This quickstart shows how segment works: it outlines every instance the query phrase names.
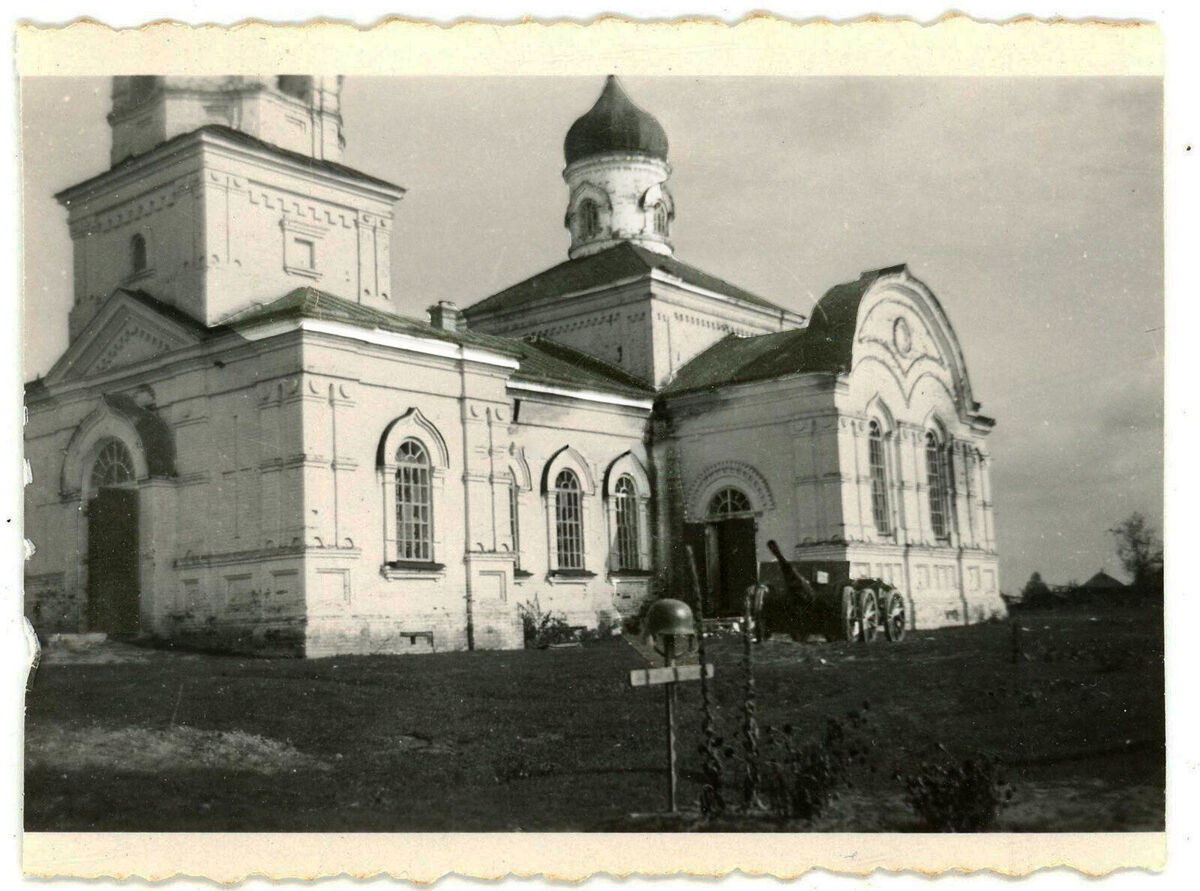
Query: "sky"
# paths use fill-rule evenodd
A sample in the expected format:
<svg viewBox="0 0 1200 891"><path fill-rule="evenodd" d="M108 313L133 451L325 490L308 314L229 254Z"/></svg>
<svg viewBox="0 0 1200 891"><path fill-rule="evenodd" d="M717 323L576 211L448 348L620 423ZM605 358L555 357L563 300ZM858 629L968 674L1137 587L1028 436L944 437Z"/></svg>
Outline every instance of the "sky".
<svg viewBox="0 0 1200 891"><path fill-rule="evenodd" d="M622 78L633 100L659 118L669 136L676 215L672 235L678 258L805 314L827 289L871 269L904 263L937 294L961 340L975 397L998 423L989 440L1003 590L1015 592L1036 569L1050 583L1085 580L1101 568L1123 578L1107 530L1135 509L1161 527L1163 495L1163 234L1161 81L1147 78ZM424 307L444 298L465 306L567 258L562 140L571 122L590 107L602 86L602 78L442 78L347 78L343 95L345 163L408 189L396 210L392 280L400 311L424 318ZM53 193L108 167L108 79L34 78L21 83L25 375L44 374L66 346L67 313L73 300L69 235Z"/></svg>

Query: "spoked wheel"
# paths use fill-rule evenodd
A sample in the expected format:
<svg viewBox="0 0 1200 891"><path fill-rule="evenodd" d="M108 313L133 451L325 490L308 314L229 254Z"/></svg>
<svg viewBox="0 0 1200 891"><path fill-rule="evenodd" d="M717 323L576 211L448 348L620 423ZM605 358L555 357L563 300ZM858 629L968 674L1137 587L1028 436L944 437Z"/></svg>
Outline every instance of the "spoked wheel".
<svg viewBox="0 0 1200 891"><path fill-rule="evenodd" d="M874 588L864 588L858 592L861 630L861 641L868 644L874 641L879 631L880 617L880 609Z"/></svg>
<svg viewBox="0 0 1200 891"><path fill-rule="evenodd" d="M847 641L855 641L860 638L862 629L861 618L857 593L852 586L847 585L842 588L839 618L839 630L841 639Z"/></svg>
<svg viewBox="0 0 1200 891"><path fill-rule="evenodd" d="M884 611L884 628L888 640L893 643L900 642L904 638L907 628L907 617L905 601L903 595L898 591L891 591L887 598L887 605Z"/></svg>

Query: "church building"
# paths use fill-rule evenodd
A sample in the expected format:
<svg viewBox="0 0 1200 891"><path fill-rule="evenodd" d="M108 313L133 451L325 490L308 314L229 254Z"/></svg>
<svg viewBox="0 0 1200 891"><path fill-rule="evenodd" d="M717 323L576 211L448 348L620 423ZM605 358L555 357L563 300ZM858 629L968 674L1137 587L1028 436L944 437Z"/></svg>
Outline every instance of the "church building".
<svg viewBox="0 0 1200 891"><path fill-rule="evenodd" d="M614 625L654 597L690 591L683 545L694 545L716 613L734 614L775 540L797 565L883 579L903 592L913 628L979 622L1001 610L986 437L994 424L974 399L960 345L937 297L903 265L877 269L829 289L806 318L676 258L667 135L612 79L565 137L567 260L462 309L439 300L423 321L398 314L390 275L391 232L404 188L344 165L339 77L114 77L111 168L60 193L73 243L74 294L67 350L46 375L26 386L25 448L32 478L26 490L26 613L39 633L96 631L150 636L197 646L308 656L521 647L523 604L562 614L575 627Z"/></svg>

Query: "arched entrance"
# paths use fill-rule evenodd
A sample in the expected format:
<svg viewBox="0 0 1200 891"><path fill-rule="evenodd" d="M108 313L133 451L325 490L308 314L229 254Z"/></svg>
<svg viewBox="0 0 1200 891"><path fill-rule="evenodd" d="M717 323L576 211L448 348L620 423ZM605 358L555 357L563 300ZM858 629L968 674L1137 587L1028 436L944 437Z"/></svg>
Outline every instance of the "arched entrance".
<svg viewBox="0 0 1200 891"><path fill-rule="evenodd" d="M139 577L138 494L134 461L127 447L118 439L109 437L98 442L84 487L87 494L88 630L114 633L133 633L139 631Z"/></svg>
<svg viewBox="0 0 1200 891"><path fill-rule="evenodd" d="M758 565L756 537L757 525L750 500L742 490L729 486L717 490L709 500L704 521L687 525L686 537L692 546L707 582L708 598L705 611L714 616L737 616L743 613L743 599L746 588L758 581Z"/></svg>

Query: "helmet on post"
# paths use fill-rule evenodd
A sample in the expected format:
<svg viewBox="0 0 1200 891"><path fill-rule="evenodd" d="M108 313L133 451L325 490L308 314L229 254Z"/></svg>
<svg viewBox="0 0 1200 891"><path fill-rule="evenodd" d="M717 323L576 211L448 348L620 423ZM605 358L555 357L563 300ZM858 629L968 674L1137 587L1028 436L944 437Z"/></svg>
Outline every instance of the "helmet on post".
<svg viewBox="0 0 1200 891"><path fill-rule="evenodd" d="M644 623L645 633L652 638L656 651L665 656L669 651L673 656L688 652L694 647L697 633L692 609L684 602L676 599L664 598L653 603L647 611Z"/></svg>

